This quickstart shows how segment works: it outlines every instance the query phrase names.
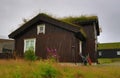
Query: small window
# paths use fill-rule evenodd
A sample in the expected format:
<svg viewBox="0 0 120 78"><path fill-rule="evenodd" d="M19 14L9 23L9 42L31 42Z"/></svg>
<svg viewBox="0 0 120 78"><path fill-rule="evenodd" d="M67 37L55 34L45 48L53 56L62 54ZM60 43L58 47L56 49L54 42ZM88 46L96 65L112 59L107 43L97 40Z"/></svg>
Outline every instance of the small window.
<svg viewBox="0 0 120 78"><path fill-rule="evenodd" d="M45 34L45 24L41 24L37 26L37 34L41 33Z"/></svg>
<svg viewBox="0 0 120 78"><path fill-rule="evenodd" d="M101 51L98 53L100 57L101 55L102 57L102 52Z"/></svg>
<svg viewBox="0 0 120 78"><path fill-rule="evenodd" d="M35 47L36 39L25 39L24 42L24 52L30 49L33 49L31 50L35 51Z"/></svg>
<svg viewBox="0 0 120 78"><path fill-rule="evenodd" d="M117 51L117 55L120 55L120 51Z"/></svg>

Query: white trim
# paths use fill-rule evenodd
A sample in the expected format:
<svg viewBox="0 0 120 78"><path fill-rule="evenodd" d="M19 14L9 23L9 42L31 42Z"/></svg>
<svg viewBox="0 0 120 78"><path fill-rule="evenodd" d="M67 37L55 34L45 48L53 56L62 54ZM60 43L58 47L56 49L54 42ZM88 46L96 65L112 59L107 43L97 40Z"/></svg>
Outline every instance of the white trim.
<svg viewBox="0 0 120 78"><path fill-rule="evenodd" d="M117 51L117 55L120 55L120 51Z"/></svg>
<svg viewBox="0 0 120 78"><path fill-rule="evenodd" d="M31 38L29 39L24 39L24 53L26 50L26 41L33 40L34 40L33 48L35 53L36 42L36 38Z"/></svg>
<svg viewBox="0 0 120 78"><path fill-rule="evenodd" d="M82 54L82 41L79 41L79 53Z"/></svg>
<svg viewBox="0 0 120 78"><path fill-rule="evenodd" d="M45 34L45 24L41 24L37 26L37 33L39 36L39 33L41 33ZM40 32L40 28L43 28L42 32L41 30Z"/></svg>

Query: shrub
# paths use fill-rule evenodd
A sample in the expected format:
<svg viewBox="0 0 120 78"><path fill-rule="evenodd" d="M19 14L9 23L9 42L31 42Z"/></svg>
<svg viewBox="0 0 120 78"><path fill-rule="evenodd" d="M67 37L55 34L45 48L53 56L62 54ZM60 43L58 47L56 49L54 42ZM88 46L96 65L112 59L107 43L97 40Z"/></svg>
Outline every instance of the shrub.
<svg viewBox="0 0 120 78"><path fill-rule="evenodd" d="M54 68L51 64L46 64L48 63L42 65L41 63L40 68L40 72L41 70L40 75L44 78L54 78L58 77L60 73L59 72L56 68L55 70L55 66Z"/></svg>
<svg viewBox="0 0 120 78"><path fill-rule="evenodd" d="M12 74L13 76L13 78L22 78L22 76L20 72L17 71Z"/></svg>
<svg viewBox="0 0 120 78"><path fill-rule="evenodd" d="M62 76L61 77L61 72L55 67L54 67L53 63L45 62L40 62L40 63L36 70L34 71L33 72L34 78L61 78Z"/></svg>
<svg viewBox="0 0 120 78"><path fill-rule="evenodd" d="M25 52L24 56L26 60L35 61L37 58L34 51L31 49L30 49L26 51Z"/></svg>

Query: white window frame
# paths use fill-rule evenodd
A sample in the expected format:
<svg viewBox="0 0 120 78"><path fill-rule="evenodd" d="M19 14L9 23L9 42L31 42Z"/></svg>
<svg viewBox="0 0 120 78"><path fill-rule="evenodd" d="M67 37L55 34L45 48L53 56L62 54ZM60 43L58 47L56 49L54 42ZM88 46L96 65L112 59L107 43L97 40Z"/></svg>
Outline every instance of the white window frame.
<svg viewBox="0 0 120 78"><path fill-rule="evenodd" d="M82 54L82 41L79 41L79 53Z"/></svg>
<svg viewBox="0 0 120 78"><path fill-rule="evenodd" d="M37 26L37 34L39 35L41 33L45 34L45 24L41 24ZM41 30L42 27L42 32Z"/></svg>
<svg viewBox="0 0 120 78"><path fill-rule="evenodd" d="M24 39L24 52L27 51L26 46L27 41L33 40L34 41L33 45L33 49L35 53L36 42L36 38L32 38L30 39Z"/></svg>
<svg viewBox="0 0 120 78"><path fill-rule="evenodd" d="M117 55L120 55L120 51L117 51Z"/></svg>

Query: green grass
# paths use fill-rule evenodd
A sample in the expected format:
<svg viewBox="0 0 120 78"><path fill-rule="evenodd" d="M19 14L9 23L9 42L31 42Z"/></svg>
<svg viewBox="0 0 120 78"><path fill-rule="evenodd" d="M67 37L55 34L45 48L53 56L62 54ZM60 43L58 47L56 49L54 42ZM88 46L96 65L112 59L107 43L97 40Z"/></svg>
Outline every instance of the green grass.
<svg viewBox="0 0 120 78"><path fill-rule="evenodd" d="M102 43L98 44L98 50L111 49L120 49L120 42L115 42L113 43Z"/></svg>
<svg viewBox="0 0 120 78"><path fill-rule="evenodd" d="M120 58L99 58L98 60L100 64L112 63L116 62L120 62Z"/></svg>
<svg viewBox="0 0 120 78"><path fill-rule="evenodd" d="M33 62L21 60L0 60L0 78L120 78L120 73L119 75L120 69L119 71L120 66L105 66L101 65L91 66L87 66L77 65L73 64L55 63L52 62L47 60L48 61L37 61Z"/></svg>
<svg viewBox="0 0 120 78"><path fill-rule="evenodd" d="M63 21L72 23L76 23L80 22L81 24L81 22L94 21L98 20L98 17L96 16L89 16L83 15L81 16L73 16L65 17L61 19Z"/></svg>
<svg viewBox="0 0 120 78"><path fill-rule="evenodd" d="M112 60L107 58L102 58L98 59L99 63L102 64L108 63L112 63Z"/></svg>

